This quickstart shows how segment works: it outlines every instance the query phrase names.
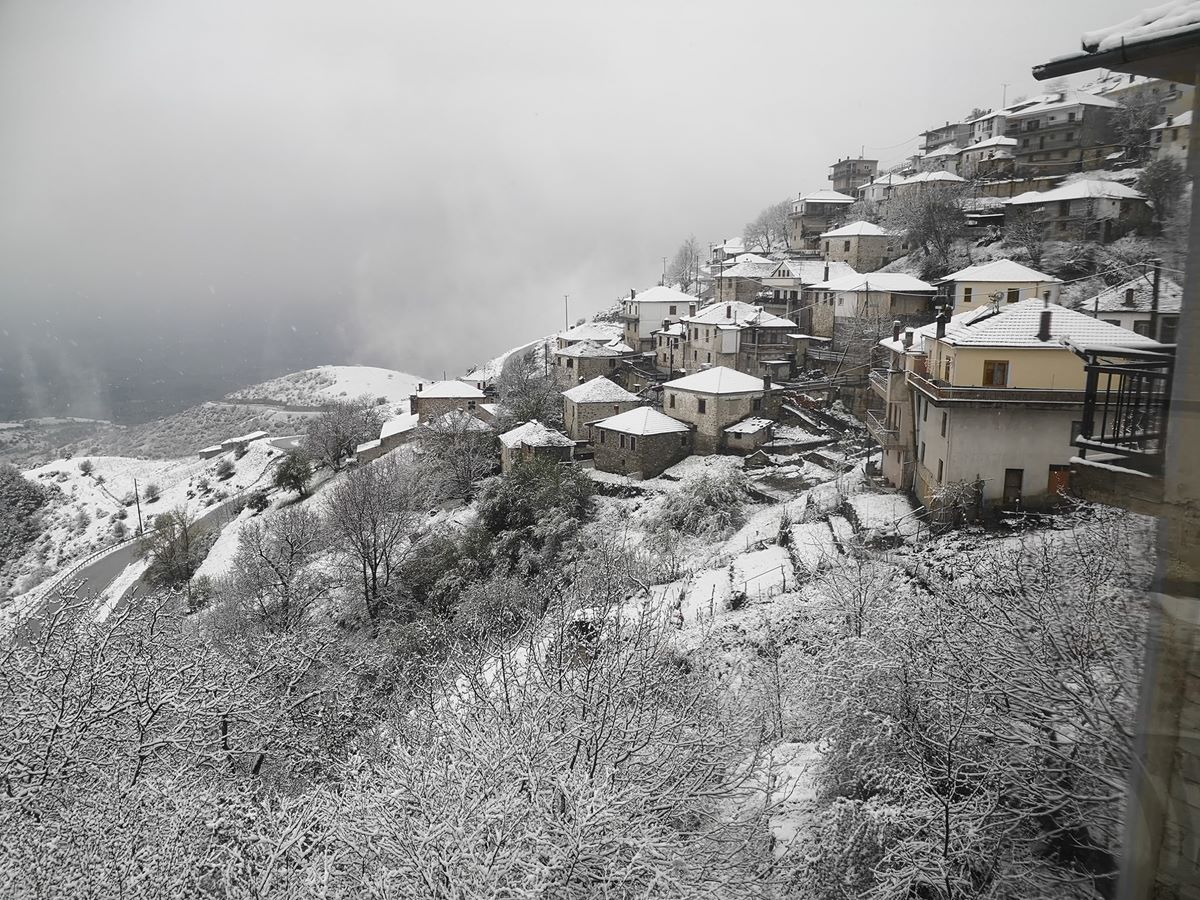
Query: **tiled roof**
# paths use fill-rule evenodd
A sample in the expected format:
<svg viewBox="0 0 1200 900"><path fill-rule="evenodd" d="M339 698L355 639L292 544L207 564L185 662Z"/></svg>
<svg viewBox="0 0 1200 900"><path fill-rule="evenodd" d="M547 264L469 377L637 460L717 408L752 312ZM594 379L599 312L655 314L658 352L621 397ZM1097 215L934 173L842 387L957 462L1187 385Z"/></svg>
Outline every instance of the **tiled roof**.
<svg viewBox="0 0 1200 900"><path fill-rule="evenodd" d="M683 317L683 321L691 324L708 325L727 325L769 327L785 327L796 328L795 324L786 319L768 313L757 306L740 301L732 301L722 302L718 301L697 311L696 315Z"/></svg>
<svg viewBox="0 0 1200 900"><path fill-rule="evenodd" d="M1118 182L1093 179L1083 179L1043 192L1030 191L1017 196L1008 201L1009 205L1025 205L1049 203L1065 200L1103 198L1110 199L1145 199L1143 194Z"/></svg>
<svg viewBox="0 0 1200 900"><path fill-rule="evenodd" d="M1111 99L1083 91L1064 91L1046 95L1037 102L1023 106L1009 113L1007 117L1018 119L1077 105L1115 108L1120 105Z"/></svg>
<svg viewBox="0 0 1200 900"><path fill-rule="evenodd" d="M485 397L483 392L473 386L457 380L447 380L435 382L427 386L422 387L415 395L419 398L452 399L476 399Z"/></svg>
<svg viewBox="0 0 1200 900"><path fill-rule="evenodd" d="M878 236L888 236L892 234L876 224L861 220L821 234L821 237Z"/></svg>
<svg viewBox="0 0 1200 900"><path fill-rule="evenodd" d="M1178 0L1157 5L1115 25L1085 33L1082 37L1083 50L1091 53L1104 52L1139 42L1159 39L1174 33L1187 31L1200 27L1200 0Z"/></svg>
<svg viewBox="0 0 1200 900"><path fill-rule="evenodd" d="M500 435L499 440L509 449L519 446L546 447L571 447L576 443L568 437L536 420L532 420Z"/></svg>
<svg viewBox="0 0 1200 900"><path fill-rule="evenodd" d="M381 439L409 431L416 427L419 422L418 414L412 413L396 416L384 422L381 428L380 435Z"/></svg>
<svg viewBox="0 0 1200 900"><path fill-rule="evenodd" d="M723 366L718 366L666 382L663 387L698 393L717 395L731 395L764 392L764 379Z"/></svg>
<svg viewBox="0 0 1200 900"><path fill-rule="evenodd" d="M826 262L819 260L785 260L779 264L777 271L772 277L779 278L793 278L799 280L802 284L807 285L825 280L857 274L853 267L844 262Z"/></svg>
<svg viewBox="0 0 1200 900"><path fill-rule="evenodd" d="M606 429L636 435L646 435L686 432L690 429L686 424L670 417L650 407L640 407L590 424Z"/></svg>
<svg viewBox="0 0 1200 900"><path fill-rule="evenodd" d="M1157 343L1152 339L1056 304L1045 304L1041 299L1032 298L1001 307L1000 312L966 321L960 316L954 317L948 325L944 339L946 343L963 347L1045 348L1059 349L1064 338L1078 345L1113 345L1122 346ZM1044 309L1050 309L1050 341L1040 341L1037 336Z"/></svg>
<svg viewBox="0 0 1200 900"><path fill-rule="evenodd" d="M992 282L996 283L1059 282L1057 278L1037 271L1012 260L1006 259L999 259L993 261L965 268L946 276L942 281Z"/></svg>
<svg viewBox="0 0 1200 900"><path fill-rule="evenodd" d="M698 303L697 298L670 287L660 286L655 286L638 292L634 297L628 298L622 302L639 303L656 303L681 304L685 306L689 303Z"/></svg>
<svg viewBox="0 0 1200 900"><path fill-rule="evenodd" d="M982 140L967 147L964 152L975 150L986 149L992 147L1014 147L1019 143L1016 139L1007 137L1002 135L992 137Z"/></svg>
<svg viewBox="0 0 1200 900"><path fill-rule="evenodd" d="M620 402L637 401L637 396L627 391L604 376L598 376L591 380L563 392L564 396L576 403L605 402Z"/></svg>
<svg viewBox="0 0 1200 900"><path fill-rule="evenodd" d="M1088 313L1097 312L1147 312L1151 310L1153 294L1152 276L1148 273L1116 286L1110 287L1080 304L1080 311ZM1160 283L1158 312L1180 313L1182 303L1182 288L1176 281L1162 276ZM1126 303L1127 291L1132 291L1132 303Z"/></svg>
<svg viewBox="0 0 1200 900"><path fill-rule="evenodd" d="M856 292L871 291L894 292L934 292L933 286L911 275L903 273L886 273L876 272L848 276L812 285L813 289L827 291L849 291Z"/></svg>
<svg viewBox="0 0 1200 900"><path fill-rule="evenodd" d="M621 357L633 352L627 345L616 341L602 344L592 340L582 340L567 347L554 351L554 356L581 358L596 358Z"/></svg>
<svg viewBox="0 0 1200 900"><path fill-rule="evenodd" d="M720 278L738 278L761 279L770 276L775 270L778 264L774 261L767 260L762 262L750 261L741 262L721 272Z"/></svg>
<svg viewBox="0 0 1200 900"><path fill-rule="evenodd" d="M819 190L808 194L800 195L798 199L805 202L832 203L854 203L854 198L834 190Z"/></svg>
<svg viewBox="0 0 1200 900"><path fill-rule="evenodd" d="M569 341L591 340L601 342L607 342L620 337L623 333L623 328L617 325L591 322L584 322L558 334L557 337Z"/></svg>

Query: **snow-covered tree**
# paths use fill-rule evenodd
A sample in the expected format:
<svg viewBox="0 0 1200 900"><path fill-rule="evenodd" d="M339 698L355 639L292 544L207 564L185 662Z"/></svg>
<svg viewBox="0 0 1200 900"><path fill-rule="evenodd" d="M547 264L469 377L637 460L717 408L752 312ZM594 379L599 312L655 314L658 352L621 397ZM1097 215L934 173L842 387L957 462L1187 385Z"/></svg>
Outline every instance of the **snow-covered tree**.
<svg viewBox="0 0 1200 900"><path fill-rule="evenodd" d="M792 207L792 200L786 199L763 209L757 217L745 226L743 234L743 245L747 251L765 253L786 250L788 245L789 217Z"/></svg>

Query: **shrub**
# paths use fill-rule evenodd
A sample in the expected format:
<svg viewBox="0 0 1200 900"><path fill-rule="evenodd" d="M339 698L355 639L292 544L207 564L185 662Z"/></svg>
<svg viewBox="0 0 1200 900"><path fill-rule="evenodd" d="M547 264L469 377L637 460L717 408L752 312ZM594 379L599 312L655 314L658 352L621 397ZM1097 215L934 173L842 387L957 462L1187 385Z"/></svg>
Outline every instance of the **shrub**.
<svg viewBox="0 0 1200 900"><path fill-rule="evenodd" d="M235 469L231 460L225 458L218 463L215 469L215 476L220 480L226 480L233 476Z"/></svg>
<svg viewBox="0 0 1200 900"><path fill-rule="evenodd" d="M725 537L745 522L742 506L749 496L746 476L738 469L729 467L724 470L704 471L688 476L671 496L667 497L659 511L648 523L652 531L676 531L692 535L714 538Z"/></svg>
<svg viewBox="0 0 1200 900"><path fill-rule="evenodd" d="M86 476L90 476L93 471L93 462L89 459L83 459L78 464L79 471Z"/></svg>
<svg viewBox="0 0 1200 900"><path fill-rule="evenodd" d="M286 454L277 467L274 476L274 485L280 489L298 491L301 497L305 496L308 481L311 475L311 465L308 455L302 450L293 450Z"/></svg>
<svg viewBox="0 0 1200 900"><path fill-rule="evenodd" d="M161 495L161 489L155 482L150 482L142 489L143 498L149 503L153 503L160 499Z"/></svg>
<svg viewBox="0 0 1200 900"><path fill-rule="evenodd" d="M246 502L246 506L256 513L264 511L269 506L269 499L265 490L256 490L249 495Z"/></svg>

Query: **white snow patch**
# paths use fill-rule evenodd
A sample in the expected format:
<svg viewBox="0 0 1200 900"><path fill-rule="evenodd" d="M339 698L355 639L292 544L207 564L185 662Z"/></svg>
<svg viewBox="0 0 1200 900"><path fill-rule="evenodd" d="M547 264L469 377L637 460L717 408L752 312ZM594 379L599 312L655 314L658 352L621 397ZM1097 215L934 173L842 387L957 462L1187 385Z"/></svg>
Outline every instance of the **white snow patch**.
<svg viewBox="0 0 1200 900"><path fill-rule="evenodd" d="M126 567L102 592L100 596L100 603L95 616L95 622L102 623L107 619L123 595L130 589L139 582L149 566L149 560L137 560Z"/></svg>
<svg viewBox="0 0 1200 900"><path fill-rule="evenodd" d="M786 548L775 545L758 551L743 554L734 559L732 576L734 590L744 591L747 597L769 597L795 586L796 580L790 556Z"/></svg>
<svg viewBox="0 0 1200 900"><path fill-rule="evenodd" d="M402 406L407 413L409 396L416 392L417 384L428 379L391 369L367 366L322 366L286 375L227 394L226 400L246 400L263 399L297 406L316 406L336 400L347 400L367 396L373 399L383 397L389 405Z"/></svg>
<svg viewBox="0 0 1200 900"><path fill-rule="evenodd" d="M907 495L896 493L861 493L853 495L848 501L854 511L863 530L886 531L895 530L906 536L916 534L919 528L919 523L913 515L914 509Z"/></svg>
<svg viewBox="0 0 1200 900"><path fill-rule="evenodd" d="M795 524L790 530L792 553L796 562L810 574L814 572L824 564L837 556L838 552L830 525L826 522Z"/></svg>

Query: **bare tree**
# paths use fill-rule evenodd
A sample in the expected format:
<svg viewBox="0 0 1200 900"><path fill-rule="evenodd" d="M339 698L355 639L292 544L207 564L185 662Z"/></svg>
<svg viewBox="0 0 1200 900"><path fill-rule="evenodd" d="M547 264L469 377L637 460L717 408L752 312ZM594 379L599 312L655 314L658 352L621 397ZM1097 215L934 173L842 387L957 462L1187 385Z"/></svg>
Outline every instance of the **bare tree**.
<svg viewBox="0 0 1200 900"><path fill-rule="evenodd" d="M1151 146L1150 129L1158 123L1158 99L1148 94L1140 94L1134 97L1122 98L1118 107L1112 111L1111 123L1116 137L1125 150L1127 158L1134 161L1143 161L1148 154Z"/></svg>
<svg viewBox="0 0 1200 900"><path fill-rule="evenodd" d="M500 401L500 415L497 425L500 430L506 430L518 424L536 419L553 428L561 428L563 424L563 404L560 386L553 375L535 362L532 353L511 355L505 362L497 384Z"/></svg>
<svg viewBox="0 0 1200 900"><path fill-rule="evenodd" d="M190 609L198 598L191 589L192 578L202 562L207 548L200 539L196 521L184 505L155 517L153 527L140 540L138 549L141 555L149 559L146 578L152 585L165 590L184 590Z"/></svg>
<svg viewBox="0 0 1200 900"><path fill-rule="evenodd" d="M671 282L679 284L682 291L688 292L698 283L701 258L699 245L694 235L690 235L678 248L668 270L668 276Z"/></svg>
<svg viewBox="0 0 1200 900"><path fill-rule="evenodd" d="M923 273L924 277L934 277L946 273L951 262L954 243L964 235L965 218L960 205L961 188L929 183L893 196L888 202L885 223L888 228L906 235L910 244L914 244L924 252Z"/></svg>
<svg viewBox="0 0 1200 900"><path fill-rule="evenodd" d="M792 208L792 200L786 199L770 206L761 211L757 217L746 225L743 234L743 243L746 249L766 253L787 249L788 245L789 218Z"/></svg>
<svg viewBox="0 0 1200 900"><path fill-rule="evenodd" d="M414 468L389 455L350 472L330 490L327 521L337 549L360 583L362 597L370 618L378 618L388 600L392 579L412 544L412 538L426 512L429 500L425 486Z"/></svg>
<svg viewBox="0 0 1200 900"><path fill-rule="evenodd" d="M1175 159L1168 157L1150 162L1144 169L1138 179L1137 186L1153 205L1154 222L1161 230L1172 217L1187 184L1187 176L1182 166Z"/></svg>
<svg viewBox="0 0 1200 900"><path fill-rule="evenodd" d="M312 606L328 596L331 584L328 577L312 565L327 549L327 535L318 516L303 507L293 506L277 512L262 520L248 522L240 531L238 549L233 562L233 576L229 593L250 610L256 618L275 630L288 630L304 620Z"/></svg>
<svg viewBox="0 0 1200 900"><path fill-rule="evenodd" d="M303 442L303 448L311 459L336 469L355 452L357 446L378 437L383 421L380 410L368 396L351 401L335 401L319 416L309 424Z"/></svg>
<svg viewBox="0 0 1200 900"><path fill-rule="evenodd" d="M437 482L436 492L441 496L468 499L473 495L476 482L496 472L498 464L498 441L492 428L473 415L463 411L455 411L418 428L417 443L420 450L426 477Z"/></svg>
<svg viewBox="0 0 1200 900"><path fill-rule="evenodd" d="M1041 265L1046 239L1046 225L1043 211L1010 207L1006 211L1003 238L1006 245L1024 249L1028 255L1030 263L1035 269Z"/></svg>

